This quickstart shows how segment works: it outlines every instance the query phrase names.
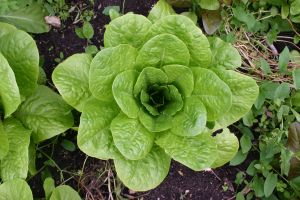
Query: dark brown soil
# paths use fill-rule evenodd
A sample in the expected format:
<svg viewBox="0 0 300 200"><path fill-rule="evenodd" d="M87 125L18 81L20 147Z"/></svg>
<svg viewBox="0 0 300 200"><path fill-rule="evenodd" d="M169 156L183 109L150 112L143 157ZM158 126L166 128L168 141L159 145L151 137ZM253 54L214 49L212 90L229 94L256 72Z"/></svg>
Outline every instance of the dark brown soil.
<svg viewBox="0 0 300 200"><path fill-rule="evenodd" d="M87 159L84 166L86 156L78 150L74 152L69 152L60 147L59 143L54 147L53 159L61 169L66 170L63 172L66 185L70 185L75 189L79 191L83 198L88 200L92 199L97 200L104 199L108 199L111 188L107 186L110 183L118 194L131 199L136 199L140 198L152 200L164 199L169 200L176 199L211 200L234 199L235 190L234 182L236 173L240 170L245 170L246 162L241 168L225 166L212 172L195 172L176 162L172 162L171 168L168 176L164 182L157 188L146 193L135 193L119 186L116 178L112 171L112 167L111 163L91 158ZM80 26L82 24L73 24L73 19L69 19L61 29L53 29L48 33L37 35L35 37L41 54L45 60L44 68L46 72L48 80L48 84L52 86L51 75L57 63L53 60L59 57L61 51L65 58L75 53L79 53L84 52L84 48L87 44L86 40L77 37L74 30L76 26ZM99 47L103 44L103 35L105 28L104 26L109 22L109 18L101 13L106 6L119 5L122 11L123 0L96 0L94 8L95 17L91 22L95 30L95 35L91 41L95 45ZM139 14L147 15L152 6L158 0L126 0L124 6L125 13L132 11ZM35 197L40 198L44 196L42 185L41 172L29 180ZM59 170L55 167L47 167L54 177L58 185L62 182ZM89 3L82 1L69 1L69 5L83 7ZM66 136L76 143L76 135L70 133ZM44 160L39 160L37 165L39 170L43 165ZM50 154L52 149L49 145L44 151ZM226 192L222 187L225 184L229 185ZM81 177L78 172L83 169L84 165L83 175ZM117 195L112 192L114 197ZM75 16L76 12L71 15Z"/></svg>

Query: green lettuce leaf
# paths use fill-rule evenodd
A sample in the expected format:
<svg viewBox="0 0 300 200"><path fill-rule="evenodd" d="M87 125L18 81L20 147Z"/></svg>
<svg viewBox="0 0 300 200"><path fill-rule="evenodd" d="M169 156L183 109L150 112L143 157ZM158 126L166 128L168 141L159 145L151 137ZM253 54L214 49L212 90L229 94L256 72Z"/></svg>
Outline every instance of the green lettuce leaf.
<svg viewBox="0 0 300 200"><path fill-rule="evenodd" d="M89 73L90 65L92 58L89 54L75 54L68 58L63 62L58 65L53 72L52 79L56 87L64 100L70 105L75 108L79 111L82 111L83 106L86 100L91 96L91 92L89 90Z"/></svg>
<svg viewBox="0 0 300 200"><path fill-rule="evenodd" d="M30 188L28 184L24 180L20 179L15 179L6 182L0 185L0 200L33 200L33 196Z"/></svg>
<svg viewBox="0 0 300 200"><path fill-rule="evenodd" d="M113 119L117 116L119 112L119 108L114 103L101 101L94 98L91 98L84 106L82 114L80 118L80 122L77 139L78 147L85 153L90 156L105 160L108 159L113 159L119 155L118 151L114 145L113 140L110 129L110 124Z"/></svg>
<svg viewBox="0 0 300 200"><path fill-rule="evenodd" d="M135 191L146 191L154 188L160 184L164 179L167 175L169 170L171 160L169 156L160 148L154 145L151 151L144 159L134 161L125 159L126 158L115 159L114 162L116 170L118 176L125 185Z"/></svg>
<svg viewBox="0 0 300 200"><path fill-rule="evenodd" d="M145 128L151 132L159 132L167 130L171 128L172 126L172 117L168 115L164 114L161 114L157 116L153 116L151 115L146 111L142 109L141 109L139 113L139 119Z"/></svg>
<svg viewBox="0 0 300 200"><path fill-rule="evenodd" d="M194 82L195 84L193 94L199 97L206 108L207 114L207 121L213 121L219 118L223 115L230 109L232 102L232 94L227 84L223 81L212 71L207 69L201 68L192 68L194 76Z"/></svg>
<svg viewBox="0 0 300 200"><path fill-rule="evenodd" d="M0 87L0 96L1 102L5 112L4 111L6 117L10 116L18 107L21 102L21 100L18 86L15 77L13 70L10 67L7 61L4 56L0 53L0 78L1 82Z"/></svg>
<svg viewBox="0 0 300 200"><path fill-rule="evenodd" d="M90 91L92 92L93 96L100 100L112 100L113 98L112 89L112 85L115 78L118 74L126 70L134 69L135 61L137 54L137 50L129 45L118 45L120 46L105 49L99 52L94 58L91 63L89 75L89 81Z"/></svg>
<svg viewBox="0 0 300 200"><path fill-rule="evenodd" d="M9 143L7 135L3 128L3 126L1 120L0 121L0 161L6 156L9 150Z"/></svg>
<svg viewBox="0 0 300 200"><path fill-rule="evenodd" d="M128 118L125 114L121 113L111 122L110 128L113 137L114 143L123 156L130 160L138 160L144 158L150 151L152 147L154 139L154 133L150 132L142 126L138 119L134 119Z"/></svg>
<svg viewBox="0 0 300 200"><path fill-rule="evenodd" d="M81 200L81 198L77 192L74 189L67 185L63 185L56 187L52 192L51 196L49 200Z"/></svg>
<svg viewBox="0 0 300 200"><path fill-rule="evenodd" d="M148 31L152 25L151 21L149 20L145 17L141 15L138 15L129 13L123 16L117 18L112 21L106 26L106 30L104 36L104 46L107 47L113 47L117 46L121 44L128 44L138 49L142 47L146 40Z"/></svg>
<svg viewBox="0 0 300 200"><path fill-rule="evenodd" d="M12 25L5 23L0 22L0 28L1 26L0 31L0 37L4 36L4 35L14 31L16 30L16 27Z"/></svg>
<svg viewBox="0 0 300 200"><path fill-rule="evenodd" d="M72 127L73 123L73 116L71 112L71 107L65 103L61 97L50 89L45 86L38 86L34 93L25 100L16 113L16 117L20 119L25 126L29 129L33 131L32 135L34 142L38 143L44 140L48 139L61 133Z"/></svg>
<svg viewBox="0 0 300 200"><path fill-rule="evenodd" d="M28 148L30 143L30 139L31 131L25 128L19 120L12 118L7 118L3 123L3 127L7 135L9 144L9 150L5 157L1 161L0 169L1 173L1 177L3 181L11 180L17 178L21 178L25 179L27 177L29 160L28 152Z"/></svg>
<svg viewBox="0 0 300 200"><path fill-rule="evenodd" d="M176 14L171 5L166 2L166 0L159 0L150 11L148 17L148 19L152 22L154 22L164 17L169 15Z"/></svg>

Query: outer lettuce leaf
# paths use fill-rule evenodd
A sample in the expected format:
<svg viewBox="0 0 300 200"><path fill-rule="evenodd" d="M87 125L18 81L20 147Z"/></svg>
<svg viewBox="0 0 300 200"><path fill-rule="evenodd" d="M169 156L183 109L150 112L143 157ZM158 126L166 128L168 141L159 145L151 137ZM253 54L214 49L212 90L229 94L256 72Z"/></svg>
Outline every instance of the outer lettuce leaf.
<svg viewBox="0 0 300 200"><path fill-rule="evenodd" d="M104 36L104 46L107 47L113 47L117 46L121 44L128 44L136 48L141 48L143 44L147 41L147 35L148 31L152 25L151 21L142 15L132 14L131 15L130 13L123 16L117 18L112 21L107 25L106 30Z"/></svg>
<svg viewBox="0 0 300 200"><path fill-rule="evenodd" d="M67 185L63 185L56 187L52 192L50 199L51 200L81 200L81 198L77 192L74 189Z"/></svg>
<svg viewBox="0 0 300 200"><path fill-rule="evenodd" d="M140 50L137 57L136 64L139 70L141 70L145 67L155 67L160 68L165 65L176 64L187 65L189 64L190 56L189 51L187 47L184 42L183 42L175 36L170 34L161 34L152 38L146 42Z"/></svg>
<svg viewBox="0 0 300 200"><path fill-rule="evenodd" d="M83 106L86 100L91 96L91 92L89 90L89 73L90 65L92 58L89 54L75 54L70 57L56 67L52 75L52 79L62 97L67 103L75 108L79 111L82 111Z"/></svg>
<svg viewBox="0 0 300 200"><path fill-rule="evenodd" d="M121 159L115 159L114 162L116 170L118 176L126 186L135 191L146 191L156 187L162 182L167 175L169 170L171 160L169 156L160 148L154 145L151 151L144 159L133 161L120 158Z"/></svg>
<svg viewBox="0 0 300 200"><path fill-rule="evenodd" d="M3 126L1 120L0 121L0 161L6 156L9 150L9 143L7 135L3 128Z"/></svg>
<svg viewBox="0 0 300 200"><path fill-rule="evenodd" d="M166 16L176 14L171 5L166 2L166 0L159 0L154 6L149 13L148 18L150 21L154 22Z"/></svg>
<svg viewBox="0 0 300 200"><path fill-rule="evenodd" d="M201 68L192 68L194 76L194 82L195 84L193 94L199 97L206 108L207 112L207 121L214 121L219 118L223 115L231 108L232 100L232 94L227 84L223 81L212 71L207 69Z"/></svg>
<svg viewBox="0 0 300 200"><path fill-rule="evenodd" d="M219 38L215 37L210 37L209 39L211 51L212 51L212 62L211 66L214 67L224 69L234 69L241 66L242 62L241 57L237 49L233 47L230 43L225 42Z"/></svg>
<svg viewBox="0 0 300 200"><path fill-rule="evenodd" d="M128 118L125 114L121 113L111 122L110 128L113 137L114 143L123 156L131 160L138 160L144 158L150 151L152 147L154 139L154 133L150 132L142 126L138 119L134 119Z"/></svg>
<svg viewBox="0 0 300 200"><path fill-rule="evenodd" d="M170 131L166 131L166 133L164 134L155 141L160 147L164 149L166 153L172 157L175 160L196 171L200 171L209 168L214 163L215 159L218 154L216 142L209 133L203 133L194 137L181 137L176 135Z"/></svg>
<svg viewBox="0 0 300 200"><path fill-rule="evenodd" d="M9 150L7 154L1 161L0 169L1 173L1 177L3 181L11 180L17 178L21 178L25 179L27 177L29 160L28 152L28 148L30 143L30 139L31 131L25 128L19 120L12 118L8 118L3 123L3 127L7 135L9 143Z"/></svg>
<svg viewBox="0 0 300 200"><path fill-rule="evenodd" d="M85 153L90 156L105 160L108 159L112 159L116 158L119 154L114 144L110 129L110 124L113 119L118 115L119 111L119 107L112 102L106 102L102 101L92 98L84 106L82 114L80 118L80 124L77 139L78 147Z"/></svg>
<svg viewBox="0 0 300 200"><path fill-rule="evenodd" d="M4 56L7 60L10 66L14 72L18 86L20 90L21 95L25 96L29 96L36 89L39 72L39 55L37 47L34 40L30 35L23 31L16 30L0 37L0 51Z"/></svg>
<svg viewBox="0 0 300 200"><path fill-rule="evenodd" d="M32 95L27 98L25 102L21 105L16 114L16 115L28 129L33 130L33 135L32 133L33 140L37 143L50 138L64 132L68 129L72 127L73 123L73 116L71 112L71 107L65 103L61 97L46 86L39 86Z"/></svg>
<svg viewBox="0 0 300 200"><path fill-rule="evenodd" d="M127 70L117 75L113 83L112 88L113 95L115 100L120 108L128 117L133 118L137 118L139 110L139 105L135 98L134 99L133 89L139 74L137 71L133 70Z"/></svg>
<svg viewBox="0 0 300 200"><path fill-rule="evenodd" d="M1 102L5 112L5 117L7 117L11 115L18 107L21 102L19 90L15 77L14 72L13 72L4 56L0 53L0 78L1 82L0 87L0 96Z"/></svg>
<svg viewBox="0 0 300 200"><path fill-rule="evenodd" d="M259 89L256 83L252 78L231 70L215 70L215 72L229 87L232 93L232 105L226 114L222 115L217 121L217 128L223 128L237 121L247 113L251 108L259 94Z"/></svg>
<svg viewBox="0 0 300 200"><path fill-rule="evenodd" d="M238 152L239 146L239 142L237 138L234 134L230 133L230 132L227 128L225 129L224 129L222 133L218 134L213 138L215 139L217 144L218 156L217 156L215 161L212 165L211 167L214 168L219 167L230 161L236 154Z"/></svg>
<svg viewBox="0 0 300 200"><path fill-rule="evenodd" d="M99 52L93 59L90 67L89 78L90 91L92 92L93 96L100 100L113 100L112 87L113 82L116 76L120 73L126 70L134 69L135 61L137 54L137 50L129 45L121 45L111 48L107 48Z"/></svg>
<svg viewBox="0 0 300 200"><path fill-rule="evenodd" d="M207 119L206 115L206 111L205 107L202 103L201 98L197 96L192 96L185 99L184 108L183 110L175 115L173 119L172 124L171 132L174 134L181 136L195 136L201 133L205 130L206 126L206 119Z"/></svg>
<svg viewBox="0 0 300 200"><path fill-rule="evenodd" d="M0 200L33 200L33 196L30 188L28 184L24 180L20 179L15 179L6 182L0 185Z"/></svg>
<svg viewBox="0 0 300 200"><path fill-rule="evenodd" d="M194 23L194 22L187 17L182 15L171 15L163 18L155 22L151 28L149 35L150 38L160 34L167 33L171 34L177 37L184 42L189 50L190 56L190 66L209 67L211 63L211 53L210 46L208 40L199 28Z"/></svg>
<svg viewBox="0 0 300 200"><path fill-rule="evenodd" d="M17 30L15 26L5 23L0 22L0 28L1 26L0 31L0 37L2 37L2 36L11 32Z"/></svg>

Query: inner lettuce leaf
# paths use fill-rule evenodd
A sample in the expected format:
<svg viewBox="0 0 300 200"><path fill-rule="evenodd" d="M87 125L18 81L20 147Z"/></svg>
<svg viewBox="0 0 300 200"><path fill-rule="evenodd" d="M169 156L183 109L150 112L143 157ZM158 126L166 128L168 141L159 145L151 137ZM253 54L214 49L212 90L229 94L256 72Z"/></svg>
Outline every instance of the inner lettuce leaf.
<svg viewBox="0 0 300 200"><path fill-rule="evenodd" d="M239 54L228 54L226 65L221 68L213 65L222 62L216 55L227 48L211 48L209 41L198 27L187 17L173 13L167 6L165 12L159 14L155 5L148 18L134 14L126 14L111 21L106 30L104 40L104 47L91 61L90 67L86 61L74 69L69 61L81 63L81 58L76 55L72 56L58 66L54 71L54 82L60 88L67 88L72 84L72 90L58 90L69 104L82 112L79 128L78 138L78 145L81 150L90 156L102 159L113 159L118 176L125 185L134 191L145 191L154 188L161 183L168 173L171 158L196 171L223 165L235 155L238 144L236 137L226 129L215 137L211 135L216 127L224 128L240 118L249 111L257 96L257 85L251 78L230 70L237 67L236 60L240 59ZM82 84L74 84L74 75L80 70L89 70L88 76L78 78ZM91 94L88 98L78 98L82 93ZM61 74L67 67L69 73ZM157 3L162 5L166 2L161 0ZM79 110L77 105L82 105Z"/></svg>

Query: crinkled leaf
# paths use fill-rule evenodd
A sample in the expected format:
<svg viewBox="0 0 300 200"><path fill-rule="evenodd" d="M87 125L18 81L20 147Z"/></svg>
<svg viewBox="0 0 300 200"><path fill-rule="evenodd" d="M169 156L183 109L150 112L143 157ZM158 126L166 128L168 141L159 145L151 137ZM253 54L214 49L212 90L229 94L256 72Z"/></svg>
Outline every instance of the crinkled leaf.
<svg viewBox="0 0 300 200"><path fill-rule="evenodd" d="M106 159L114 159L118 154L117 150L113 143L113 140L110 129L110 124L113 119L118 115L119 109L116 104L110 102L106 102L102 101L92 98L84 106L82 114L80 118L80 124L77 139L78 147L85 153L90 156L105 160Z"/></svg>
<svg viewBox="0 0 300 200"><path fill-rule="evenodd" d="M173 85L168 85L166 86L167 90L164 95L165 99L167 102L164 106L161 112L161 114L164 114L172 116L176 114L176 113L182 109L183 105L183 101L182 97L177 88Z"/></svg>
<svg viewBox="0 0 300 200"><path fill-rule="evenodd" d="M83 106L86 100L91 96L91 92L89 90L89 73L90 65L92 58L89 54L74 54L58 65L55 69L52 75L52 79L56 87L64 100L70 105L75 108L79 111L82 111Z"/></svg>
<svg viewBox="0 0 300 200"><path fill-rule="evenodd" d="M114 143L118 149L126 159L134 160L138 160L144 158L150 151L152 147L154 139L154 133L150 132L142 126L138 119L134 119L128 118L125 114L121 113L115 118L114 118L110 126L110 128L113 137Z"/></svg>
<svg viewBox="0 0 300 200"><path fill-rule="evenodd" d="M202 133L206 127L206 110L200 98L196 96L192 96L185 99L184 106L183 110L176 114L173 119L172 124L171 132L179 136L195 136Z"/></svg>
<svg viewBox="0 0 300 200"><path fill-rule="evenodd" d="M32 137L35 143L39 142L50 138L64 132L68 129L72 127L73 123L73 116L71 112L71 107L65 103L61 97L50 89L45 86L38 86L35 92L25 100L16 113L16 117L20 119L25 126L33 131Z"/></svg>
<svg viewBox="0 0 300 200"><path fill-rule="evenodd" d="M2 105L4 109L5 117L7 117L11 115L18 107L21 102L21 100L18 86L15 77L13 70L12 70L4 56L0 53L0 78L1 82L0 87L0 97Z"/></svg>
<svg viewBox="0 0 300 200"><path fill-rule="evenodd" d="M170 131L166 131L166 133L164 134L155 141L160 147L164 149L167 154L168 154L175 160L196 171L200 171L211 167L216 158L218 154L216 142L209 133L203 133L194 137L181 137L174 134Z"/></svg>
<svg viewBox="0 0 300 200"><path fill-rule="evenodd" d="M74 189L67 185L63 185L56 187L52 192L50 199L51 200L81 200L81 198L77 192Z"/></svg>
<svg viewBox="0 0 300 200"><path fill-rule="evenodd" d="M220 5L219 1L217 0L197 0L198 3L202 9L211 10L215 10L219 9Z"/></svg>
<svg viewBox="0 0 300 200"><path fill-rule="evenodd" d="M212 67L222 68L229 69L234 69L241 66L242 61L239 52L229 43L225 42L219 38L215 37L210 37L209 40L212 53Z"/></svg>
<svg viewBox="0 0 300 200"><path fill-rule="evenodd" d="M194 83L193 74L190 68L180 65L168 65L163 67L163 71L167 74L168 78L168 83L176 86L180 92L182 96L183 96L187 97L191 95L194 88Z"/></svg>
<svg viewBox="0 0 300 200"><path fill-rule="evenodd" d="M145 128L151 132L159 132L164 131L171 128L172 124L172 117L168 115L164 114L161 114L157 116L153 116L148 113L148 112L141 109L139 113L139 119Z"/></svg>
<svg viewBox="0 0 300 200"><path fill-rule="evenodd" d="M9 150L5 157L1 161L0 169L1 173L1 177L3 181L11 180L17 178L21 178L25 179L27 177L29 160L28 152L28 148L30 143L30 139L31 131L25 128L19 120L12 118L8 118L3 123L3 127L7 135L9 144Z"/></svg>
<svg viewBox="0 0 300 200"><path fill-rule="evenodd" d="M16 10L13 10L0 14L0 21L6 22L12 24L21 29L27 32L34 33L41 33L48 32L50 29L48 25L46 23L44 17L47 15L42 6L36 2L31 2L29 6L25 6Z"/></svg>
<svg viewBox="0 0 300 200"><path fill-rule="evenodd" d="M149 13L148 18L149 20L153 22L157 21L157 20L169 15L176 14L172 7L165 1L167 0L159 0L154 6Z"/></svg>
<svg viewBox="0 0 300 200"><path fill-rule="evenodd" d="M194 23L194 22L187 17L180 15L171 15L163 18L155 22L151 28L150 32L150 36L153 37L164 33L168 33L173 35L177 37L185 43L189 51L190 55L190 66L209 67L211 63L211 53L208 40L199 28ZM178 56L177 54L173 56Z"/></svg>
<svg viewBox="0 0 300 200"><path fill-rule="evenodd" d="M232 133L231 134L228 128L224 129L222 133L216 135L214 139L216 140L217 146L218 155L216 159L212 165L212 168L216 168L221 166L228 162L235 156L238 151L239 147L239 142L236 136Z"/></svg>
<svg viewBox="0 0 300 200"><path fill-rule="evenodd" d="M227 84L223 81L212 71L207 69L201 68L192 68L194 76L194 84L195 82L193 94L199 97L206 108L207 112L207 121L213 121L221 117L231 108L232 102L232 94L230 89Z"/></svg>
<svg viewBox="0 0 300 200"><path fill-rule="evenodd" d="M0 22L0 28L1 26L0 31L0 37L1 37L6 34L7 34L16 30L16 27L12 25L6 23Z"/></svg>
<svg viewBox="0 0 300 200"><path fill-rule="evenodd" d="M255 102L259 92L259 89L256 83L252 78L234 71L229 70L225 70L219 71L216 70L217 75L228 85L231 91L232 95L232 105L227 113L217 120L217 124L221 127L226 127L231 124L237 121L247 113Z"/></svg>
<svg viewBox="0 0 300 200"><path fill-rule="evenodd" d="M3 128L3 126L1 120L0 121L0 160L2 160L7 154L9 150L9 143L7 135Z"/></svg>
<svg viewBox="0 0 300 200"><path fill-rule="evenodd" d="M135 60L137 55L137 50L129 45L118 45L120 46L105 49L99 52L94 58L91 63L89 75L89 83L90 89L92 93L97 99L102 100L112 100L113 98L112 89L112 85L115 78L118 74L126 70L133 69L135 64Z"/></svg>
<svg viewBox="0 0 300 200"><path fill-rule="evenodd" d="M145 17L141 15L133 14L130 13L123 16L117 18L112 21L107 25L106 30L104 36L104 46L107 47L113 47L117 46L121 44L128 44L136 48L141 48L144 43L145 43L148 31L152 25L151 21L149 20Z"/></svg>
<svg viewBox="0 0 300 200"><path fill-rule="evenodd" d="M202 12L202 21L205 32L209 35L211 35L217 31L220 26L222 21L221 12L220 10L214 10L212 11L208 10L204 10L206 11Z"/></svg>
<svg viewBox="0 0 300 200"><path fill-rule="evenodd" d="M140 109L138 104L135 98L134 97L133 92L134 86L138 77L139 73L137 71L133 70L127 70L117 75L114 81L113 80L112 90L114 98L120 108L128 117L133 118L137 118L139 110Z"/></svg>
<svg viewBox="0 0 300 200"><path fill-rule="evenodd" d="M37 47L32 37L28 34L23 31L17 30L5 35L0 38L0 51L4 56L7 60L10 66L14 72L18 86L20 90L21 95L26 96L30 94L36 89L39 72L39 56Z"/></svg>
<svg viewBox="0 0 300 200"><path fill-rule="evenodd" d="M139 70L141 70L145 67L155 67L160 68L166 65L175 64L188 65L190 58L189 51L187 47L184 42L183 42L175 36L170 34L161 34L152 38L145 43L139 52L136 60L136 64Z"/></svg>
<svg viewBox="0 0 300 200"><path fill-rule="evenodd" d="M28 184L24 180L20 179L15 179L6 182L0 185L0 200L33 200L33 196L30 188Z"/></svg>
<svg viewBox="0 0 300 200"><path fill-rule="evenodd" d="M155 84L160 85L165 84L168 82L168 78L164 71L160 69L151 67L146 67L148 68L144 68L142 72L140 74L138 78L134 87L134 94L136 98L138 95L142 90L147 91L148 87L153 85Z"/></svg>
<svg viewBox="0 0 300 200"><path fill-rule="evenodd" d="M125 159L126 158L115 159L114 162L116 170L118 176L125 185L132 190L137 191L146 191L154 188L158 186L164 179L167 175L169 171L171 159L162 149L154 145L149 154L143 159L134 161Z"/></svg>

